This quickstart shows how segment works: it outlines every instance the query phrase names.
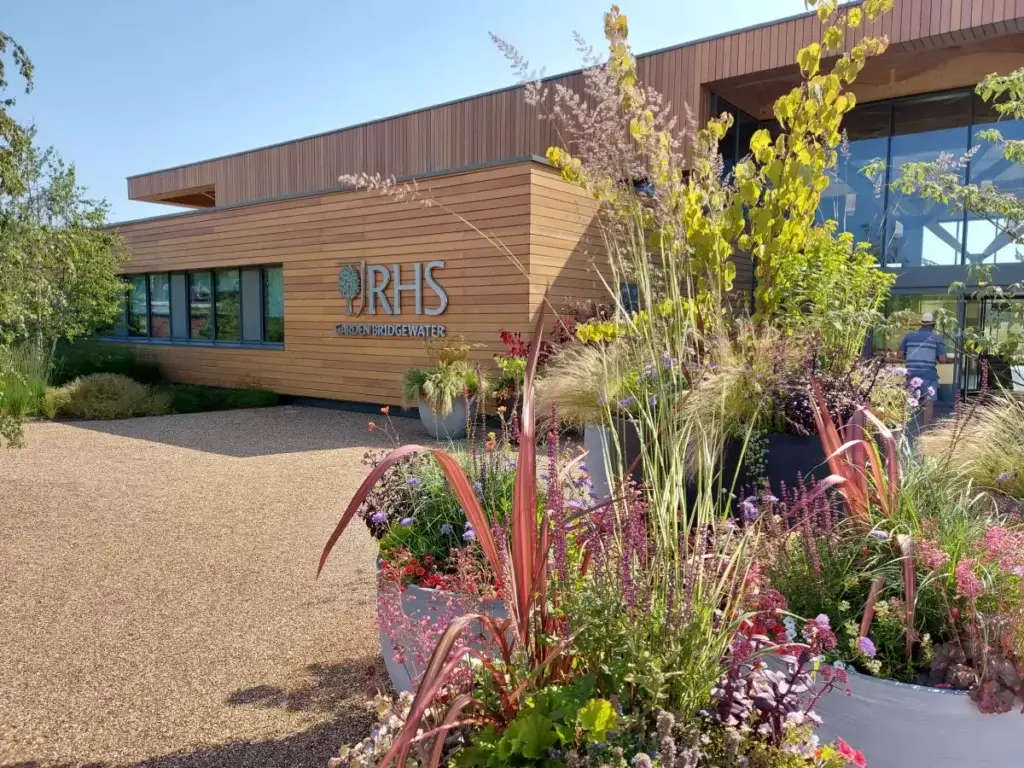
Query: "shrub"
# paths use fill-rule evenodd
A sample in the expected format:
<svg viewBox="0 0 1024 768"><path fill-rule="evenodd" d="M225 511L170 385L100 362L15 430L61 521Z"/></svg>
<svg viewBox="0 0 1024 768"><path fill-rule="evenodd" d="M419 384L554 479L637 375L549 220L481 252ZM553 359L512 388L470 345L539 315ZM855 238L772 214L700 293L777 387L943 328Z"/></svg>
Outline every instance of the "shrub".
<svg viewBox="0 0 1024 768"><path fill-rule="evenodd" d="M89 340L80 340L58 346L54 358L54 364L49 382L54 386L61 386L84 376L99 373L119 374L144 384L156 384L161 382L162 378L159 364L155 361L141 360L133 349L108 343Z"/></svg>
<svg viewBox="0 0 1024 768"><path fill-rule="evenodd" d="M209 411L249 408L270 407L277 405L280 397L275 393L257 386L249 386L238 388L225 388L193 384L175 384L167 387L166 391L170 398L170 411L174 413L193 413Z"/></svg>
<svg viewBox="0 0 1024 768"><path fill-rule="evenodd" d="M120 419L139 416L161 415L168 412L170 404L170 395L119 374L100 373L82 377L62 387L50 389L46 392L45 412L53 417L63 417L85 419Z"/></svg>

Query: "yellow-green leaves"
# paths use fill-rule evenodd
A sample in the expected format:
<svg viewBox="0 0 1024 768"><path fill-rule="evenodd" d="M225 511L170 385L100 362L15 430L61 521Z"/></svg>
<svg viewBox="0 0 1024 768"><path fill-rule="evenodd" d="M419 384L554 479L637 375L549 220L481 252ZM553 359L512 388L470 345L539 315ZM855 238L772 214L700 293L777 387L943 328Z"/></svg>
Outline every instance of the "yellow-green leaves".
<svg viewBox="0 0 1024 768"><path fill-rule="evenodd" d="M810 77L818 73L820 67L821 47L819 43L814 43L802 49L798 54L797 61L802 73L806 77Z"/></svg>
<svg viewBox="0 0 1024 768"><path fill-rule="evenodd" d="M826 29L823 37L824 47L827 50L836 50L840 48L844 42L845 34L844 30L840 23Z"/></svg>
<svg viewBox="0 0 1024 768"><path fill-rule="evenodd" d="M854 28L859 27L863 19L862 8L856 7L851 9L850 9L847 15L847 23L849 27Z"/></svg>
<svg viewBox="0 0 1024 768"><path fill-rule="evenodd" d="M893 0L865 0L863 7L869 21L874 21L885 13L891 11L893 4Z"/></svg>

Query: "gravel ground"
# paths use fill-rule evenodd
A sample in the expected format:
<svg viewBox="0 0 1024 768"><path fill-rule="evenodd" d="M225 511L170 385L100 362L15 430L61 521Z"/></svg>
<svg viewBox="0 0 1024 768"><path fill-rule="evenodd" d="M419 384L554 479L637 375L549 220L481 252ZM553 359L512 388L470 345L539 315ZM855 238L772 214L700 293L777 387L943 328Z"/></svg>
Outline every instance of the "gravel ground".
<svg viewBox="0 0 1024 768"><path fill-rule="evenodd" d="M161 417L102 423L37 423L27 426L27 448L0 452L0 767L61 766L183 768L187 766L323 766L342 742L365 735L369 720L361 706L365 690L381 680L382 668L374 619L374 542L360 525L345 534L319 582L313 578L319 550L365 471L360 460L367 447L385 445L381 432L367 433L368 415L288 406L270 409ZM395 419L412 438L419 425Z"/></svg>

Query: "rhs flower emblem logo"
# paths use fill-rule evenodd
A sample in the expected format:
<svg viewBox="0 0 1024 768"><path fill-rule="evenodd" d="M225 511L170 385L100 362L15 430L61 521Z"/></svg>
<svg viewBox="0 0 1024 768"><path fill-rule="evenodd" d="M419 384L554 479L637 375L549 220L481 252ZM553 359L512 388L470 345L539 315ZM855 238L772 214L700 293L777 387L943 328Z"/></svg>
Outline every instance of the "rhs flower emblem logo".
<svg viewBox="0 0 1024 768"><path fill-rule="evenodd" d="M346 300L346 315L359 315L362 310L362 290L363 286L362 271L363 266L361 262L357 264L345 264L338 272L338 288L340 293ZM360 306L357 312L355 308L355 300L360 298Z"/></svg>

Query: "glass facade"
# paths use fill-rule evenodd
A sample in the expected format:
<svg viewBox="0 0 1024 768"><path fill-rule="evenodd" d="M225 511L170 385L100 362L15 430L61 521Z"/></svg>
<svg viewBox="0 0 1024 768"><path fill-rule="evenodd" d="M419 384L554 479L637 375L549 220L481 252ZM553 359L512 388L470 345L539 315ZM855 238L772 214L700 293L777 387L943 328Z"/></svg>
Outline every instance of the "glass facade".
<svg viewBox="0 0 1024 768"><path fill-rule="evenodd" d="M216 275L216 312L214 324L217 339L225 341L241 341L241 295L240 274L238 268L228 270L217 270Z"/></svg>
<svg viewBox="0 0 1024 768"><path fill-rule="evenodd" d="M263 339L268 342L284 342L284 308L283 285L283 271L282 267L263 268L262 281L263 305Z"/></svg>
<svg viewBox="0 0 1024 768"><path fill-rule="evenodd" d="M148 286L146 276L133 276L128 279L130 290L127 313L127 334L131 337L148 337L148 314L147 310L148 298L147 290Z"/></svg>
<svg viewBox="0 0 1024 768"><path fill-rule="evenodd" d="M172 273L158 273L124 276L127 288L122 317L95 333L100 338L130 338L134 340L152 339L170 343L284 344L283 270L279 264L270 266ZM248 319L243 322L243 308Z"/></svg>
<svg viewBox="0 0 1024 768"><path fill-rule="evenodd" d="M189 291L190 321L190 331L189 336L194 339L209 340L213 338L213 290L212 273L207 271L190 273L188 274Z"/></svg>
<svg viewBox="0 0 1024 768"><path fill-rule="evenodd" d="M171 332L170 299L170 278L168 274L149 274L150 306L150 336L156 338L170 338Z"/></svg>

